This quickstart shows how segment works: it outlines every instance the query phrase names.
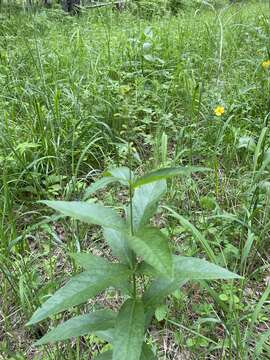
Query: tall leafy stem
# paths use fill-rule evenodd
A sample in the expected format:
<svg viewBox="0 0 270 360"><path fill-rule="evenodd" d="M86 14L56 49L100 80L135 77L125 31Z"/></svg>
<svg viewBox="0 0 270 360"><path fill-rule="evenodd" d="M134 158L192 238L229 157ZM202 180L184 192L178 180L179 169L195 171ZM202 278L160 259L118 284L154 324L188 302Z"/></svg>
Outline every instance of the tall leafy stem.
<svg viewBox="0 0 270 360"><path fill-rule="evenodd" d="M113 262L86 252L70 254L76 265L85 270L74 276L42 305L33 315L28 324L32 325L56 314L62 312L87 301L108 288L117 288L123 293L123 303L118 313L104 309L77 316L57 326L37 341L36 345L41 345L93 333L111 343L114 351L105 353L106 359L119 360L148 360L155 359L155 355L145 341L145 331L150 324L152 316L156 308L162 304L166 297L189 281L239 278L239 276L217 265L204 260L190 257L172 255L168 238L158 228L148 225L157 210L158 202L166 191L166 179L175 176L189 176L193 172L207 170L202 168L188 167L162 168L136 178L130 168L124 167L109 170L104 174L105 180L99 180L87 189L87 195L91 194L93 190L104 189L109 183L117 182L126 187L129 193L130 201L125 220L113 209L100 204L77 201L43 201L43 203L64 215L87 223L102 226L104 233L104 238L118 262ZM146 285L143 290L136 283L139 277ZM212 249L204 248L207 255L212 254Z"/></svg>

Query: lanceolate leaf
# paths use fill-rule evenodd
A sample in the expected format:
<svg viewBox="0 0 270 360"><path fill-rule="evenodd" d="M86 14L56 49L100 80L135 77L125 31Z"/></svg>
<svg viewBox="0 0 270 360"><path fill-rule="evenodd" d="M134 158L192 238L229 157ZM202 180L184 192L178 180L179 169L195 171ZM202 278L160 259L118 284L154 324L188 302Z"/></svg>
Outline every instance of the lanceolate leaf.
<svg viewBox="0 0 270 360"><path fill-rule="evenodd" d="M135 233L140 228L148 223L151 217L155 214L157 207L158 202L162 196L163 196L167 189L166 180L162 180L149 184L145 185L135 189L132 203L133 207L132 208L133 226Z"/></svg>
<svg viewBox="0 0 270 360"><path fill-rule="evenodd" d="M107 171L105 174L106 175L113 177L120 182L125 185L129 185L130 181L132 182L134 178L134 175L132 171L127 167L117 167L119 168L114 168Z"/></svg>
<svg viewBox="0 0 270 360"><path fill-rule="evenodd" d="M222 279L226 279L241 278L236 274L231 272L221 267L201 259L189 257L173 256L173 271L174 277L170 280L164 277L154 280L148 289L145 293L143 297L143 301L146 307L154 307L158 305L162 302L164 298L170 294L190 280L205 280Z"/></svg>
<svg viewBox="0 0 270 360"><path fill-rule="evenodd" d="M132 172L130 172L129 168L125 167L121 167L110 170L109 170L104 174L105 176L97 180L88 187L85 192L84 199L85 200L89 198L95 192L104 188L108 185L116 182L120 182L123 185L129 185L130 179L133 180L134 176Z"/></svg>
<svg viewBox="0 0 270 360"><path fill-rule="evenodd" d="M116 273L117 269L121 272L126 268L124 264L114 263L112 263L105 259L99 256L95 256L89 253L74 253L69 255L74 259L76 264L81 267L88 271L91 271L92 273L99 272L102 267L104 274L106 271L111 272L113 268ZM128 279L127 278L117 285L117 288L121 289L124 293L129 294L131 293L131 287L129 282L127 281Z"/></svg>
<svg viewBox="0 0 270 360"><path fill-rule="evenodd" d="M28 324L29 325L36 323L50 316L86 301L108 287L113 286L117 286L125 282L130 275L129 269L123 265L117 264L111 264L110 270L107 265L98 269L87 271L75 276L64 286L60 289L39 308L33 315Z"/></svg>
<svg viewBox="0 0 270 360"><path fill-rule="evenodd" d="M172 277L172 272L173 268L172 263L172 258L167 237L159 230L155 228L148 227L143 229L133 237L129 237L129 245L137 255L143 258L146 262L152 266L161 273L169 277Z"/></svg>
<svg viewBox="0 0 270 360"><path fill-rule="evenodd" d="M85 202L73 201L68 202L64 201L41 201L46 205L62 213L63 215L72 217L86 223L99 225L104 227L113 228L119 230L125 230L126 226L124 221L113 209L103 206L99 204L94 204Z"/></svg>
<svg viewBox="0 0 270 360"><path fill-rule="evenodd" d="M183 167L185 166L181 167L175 167L158 169L158 170L151 172L139 178L133 183L133 187L135 188L146 184L154 182L158 180L165 179L176 176L183 175L190 175L191 173L208 171L210 170L205 168L199 167L189 166Z"/></svg>
<svg viewBox="0 0 270 360"><path fill-rule="evenodd" d="M143 304L140 300L132 299L128 299L123 305L120 310L119 314L116 320L115 333L113 341L113 360L139 360L141 355L144 336L144 309Z"/></svg>
<svg viewBox="0 0 270 360"><path fill-rule="evenodd" d="M106 176L108 177L102 177L102 178L97 180L88 187L85 191L85 193L83 199L86 200L93 194L97 191L102 189L106 187L108 185L113 183L117 181L118 180L113 177L112 177Z"/></svg>
<svg viewBox="0 0 270 360"><path fill-rule="evenodd" d="M127 235L124 233L111 228L105 228L103 233L106 241L111 248L114 256L118 257L121 261L122 262L130 266L132 266L132 252L129 247L128 244L127 239Z"/></svg>
<svg viewBox="0 0 270 360"><path fill-rule="evenodd" d="M59 325L48 333L35 343L35 345L41 345L55 342L68 339L72 337L77 337L85 335L95 331L99 331L109 329L114 327L115 323L116 314L109 310L102 310L95 312L75 317Z"/></svg>
<svg viewBox="0 0 270 360"><path fill-rule="evenodd" d="M100 256L95 256L90 253L70 253L69 255L74 259L76 264L86 270L93 272L93 273L98 272L102 269L102 271L107 272L105 271L111 272L112 270L115 272L119 271L120 272L125 271L126 267L124 264L110 262L104 258Z"/></svg>
<svg viewBox="0 0 270 360"><path fill-rule="evenodd" d="M199 258L188 257L178 256L173 256L174 268L174 275L176 279L184 278L190 280L203 280L224 279L238 279L242 277L221 267Z"/></svg>

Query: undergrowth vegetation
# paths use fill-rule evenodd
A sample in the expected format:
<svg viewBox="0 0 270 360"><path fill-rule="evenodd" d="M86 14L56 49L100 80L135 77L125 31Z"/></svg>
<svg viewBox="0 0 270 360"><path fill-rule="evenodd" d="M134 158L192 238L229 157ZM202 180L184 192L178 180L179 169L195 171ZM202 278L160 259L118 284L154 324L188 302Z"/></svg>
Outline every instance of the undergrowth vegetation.
<svg viewBox="0 0 270 360"><path fill-rule="evenodd" d="M110 329L114 326L115 317L124 302L130 305L135 293L125 288L136 272L136 300L147 289L148 281L172 268L171 252L181 259L191 258L217 266L240 276L233 280L208 281L209 277L191 277L198 263L190 267L190 282L182 281L155 304L151 326L149 320L139 335L144 351L159 359L270 359L269 295L270 291L269 265L270 155L269 129L270 107L270 11L268 1L242 1L229 5L227 1L187 2L170 1L171 7L149 13L141 0L141 11L132 7L121 13L108 8L82 11L80 16L68 16L58 9L38 9L34 12L2 6L0 14L0 172L0 359L94 359L104 353L104 359L110 359L114 335L102 329L54 344L32 345L67 319L90 313L101 314ZM47 314L51 318L31 326L25 326L36 310L50 301L70 277L82 276L79 267L89 261L92 267L116 267L119 256L110 239L97 225L105 226L106 217L101 214L100 221L81 222L81 215L69 218L71 203L83 202L94 209L104 203L120 220L133 217L128 210L137 191L156 186L160 193L151 202L143 224L151 224L137 241L127 240L133 255L128 277L122 276L123 284L114 289L113 281L76 303ZM147 231L158 233L157 238L166 239L167 257L160 262L158 250L147 265L134 266L134 251L138 260L147 260L142 238L147 236ZM131 178L119 178L119 170L132 174L133 169L135 179L143 179L155 169L176 169L177 176L168 178L166 195L164 180L155 176L148 185L141 182L136 189ZM56 213L43 205L39 200L48 200L47 204L62 212ZM146 202L146 192L141 195L137 209ZM134 323L143 318L141 303ZM67 213L57 206L59 200L64 201Z"/></svg>

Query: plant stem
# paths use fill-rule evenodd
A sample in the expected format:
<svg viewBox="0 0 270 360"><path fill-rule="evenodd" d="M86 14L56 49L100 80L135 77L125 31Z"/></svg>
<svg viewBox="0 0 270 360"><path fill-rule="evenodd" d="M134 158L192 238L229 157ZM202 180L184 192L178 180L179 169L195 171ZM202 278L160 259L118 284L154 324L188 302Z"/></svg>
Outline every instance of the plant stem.
<svg viewBox="0 0 270 360"><path fill-rule="evenodd" d="M129 196L130 216L130 232L131 236L134 236L133 215L133 195L132 180L132 176L131 165L132 167L131 160L131 136L130 129L132 128L130 122L130 117L128 117L128 157L129 177ZM137 296L136 275L135 276L136 262L136 258L135 254L133 254L132 263L134 272L132 276L133 288L133 295L135 299Z"/></svg>
<svg viewBox="0 0 270 360"><path fill-rule="evenodd" d="M129 190L130 208L130 233L132 237L134 235L133 218L133 202L132 198L133 198L132 179L132 175L130 167L129 166L130 171L130 179ZM136 299L136 276L134 272L132 278L133 284L133 295ZM137 268L136 267L136 258L134 253L133 260L133 269ZM129 164L130 166L130 143L128 144L129 150L128 156L129 158Z"/></svg>

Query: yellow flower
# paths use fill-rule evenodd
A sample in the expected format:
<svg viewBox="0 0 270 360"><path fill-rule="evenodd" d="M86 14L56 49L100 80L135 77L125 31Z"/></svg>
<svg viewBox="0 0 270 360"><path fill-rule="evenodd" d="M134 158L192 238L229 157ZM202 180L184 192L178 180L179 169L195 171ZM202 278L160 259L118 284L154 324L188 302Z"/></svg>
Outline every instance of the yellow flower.
<svg viewBox="0 0 270 360"><path fill-rule="evenodd" d="M262 66L265 70L269 68L270 68L270 59L262 62Z"/></svg>
<svg viewBox="0 0 270 360"><path fill-rule="evenodd" d="M222 116L225 112L225 110L223 106L217 106L214 110L215 115L218 116Z"/></svg>
<svg viewBox="0 0 270 360"><path fill-rule="evenodd" d="M123 85L119 87L119 91L121 95L125 95L129 93L131 89L129 85Z"/></svg>

